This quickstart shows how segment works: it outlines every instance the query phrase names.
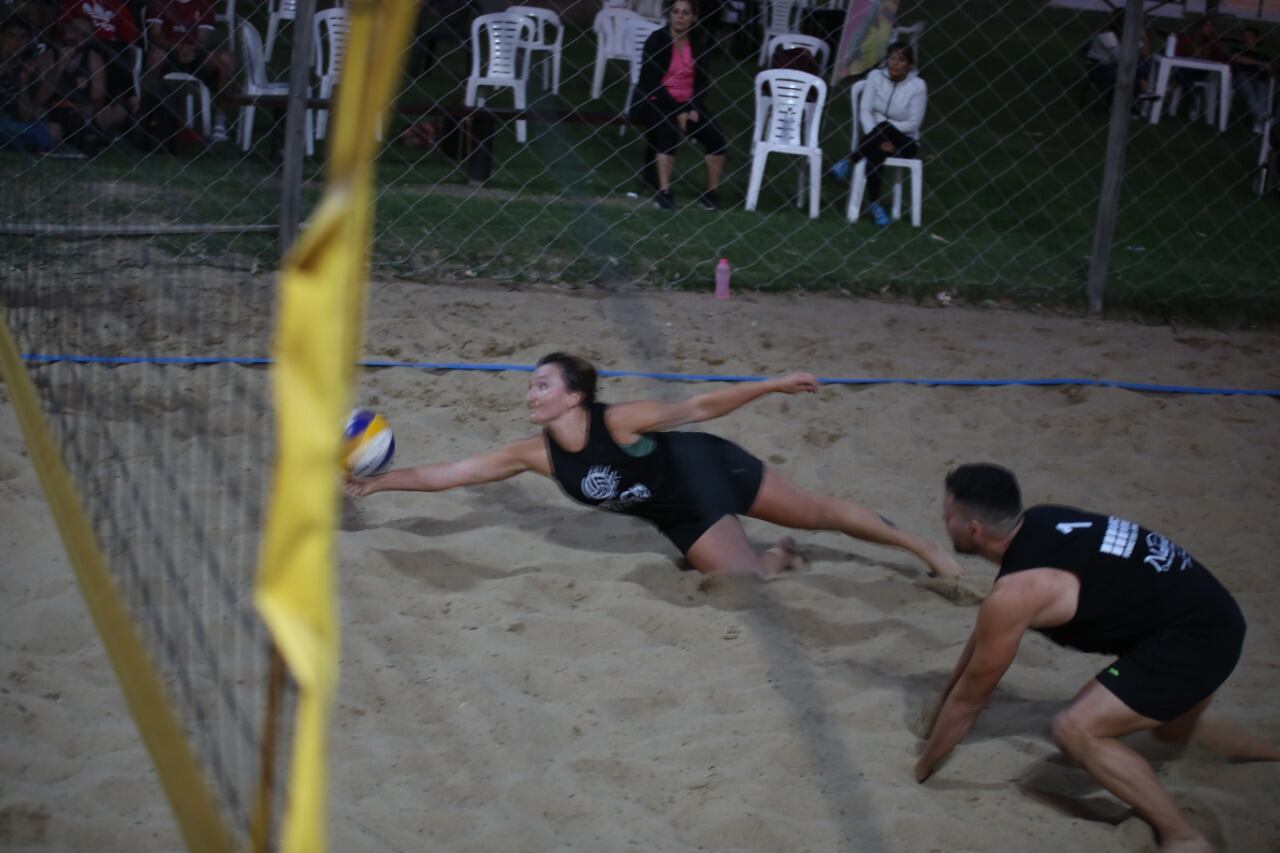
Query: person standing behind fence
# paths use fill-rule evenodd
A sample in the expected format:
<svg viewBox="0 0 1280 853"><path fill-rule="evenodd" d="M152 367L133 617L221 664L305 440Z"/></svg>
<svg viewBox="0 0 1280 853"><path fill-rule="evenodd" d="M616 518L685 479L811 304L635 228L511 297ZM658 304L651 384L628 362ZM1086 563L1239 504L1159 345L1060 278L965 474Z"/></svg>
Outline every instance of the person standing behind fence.
<svg viewBox="0 0 1280 853"><path fill-rule="evenodd" d="M1218 37L1213 19L1206 15L1197 19L1188 30L1177 37L1176 50L1178 56L1193 58L1214 62L1227 63L1230 57L1225 47ZM1189 92L1194 84L1208 79L1209 71L1185 68L1176 68L1173 72L1175 84L1185 92ZM1192 121L1198 117L1199 109L1193 106Z"/></svg>
<svg viewBox="0 0 1280 853"><path fill-rule="evenodd" d="M1261 134L1272 107L1268 101L1269 83L1274 71L1267 55L1259 50L1260 32L1256 27L1250 26L1243 31L1241 46L1233 55L1231 60L1233 85L1236 93L1243 97L1254 120L1253 129L1254 134Z"/></svg>
<svg viewBox="0 0 1280 853"><path fill-rule="evenodd" d="M914 69L914 53L906 42L895 42L889 46L886 62L869 73L861 98L858 120L863 132L863 139L850 157L835 164L830 173L838 179L845 180L858 160L866 160L866 179L865 196L870 214L877 226L889 225L890 217L879 203L883 163L890 157L913 158L917 156L919 135L927 104L927 85Z"/></svg>
<svg viewBox="0 0 1280 853"><path fill-rule="evenodd" d="M1109 105L1118 75L1124 16L1122 11L1113 16L1105 27L1091 38L1088 44L1085 56L1088 67L1087 75L1104 103ZM1140 33L1138 46L1139 54L1134 83L1134 96L1146 95L1149 85L1151 60L1145 36Z"/></svg>
<svg viewBox="0 0 1280 853"><path fill-rule="evenodd" d="M671 187L676 151L683 136L691 136L704 147L707 178L706 191L698 198L701 208L712 211L719 209L718 188L724 165L727 142L711 113L706 108L705 97L709 84L706 47L700 31L696 30L697 12L692 0L674 0L666 5L667 27L654 31L645 42L633 118L646 127L649 145L655 153L658 189L653 202L659 209L674 210L675 202Z"/></svg>

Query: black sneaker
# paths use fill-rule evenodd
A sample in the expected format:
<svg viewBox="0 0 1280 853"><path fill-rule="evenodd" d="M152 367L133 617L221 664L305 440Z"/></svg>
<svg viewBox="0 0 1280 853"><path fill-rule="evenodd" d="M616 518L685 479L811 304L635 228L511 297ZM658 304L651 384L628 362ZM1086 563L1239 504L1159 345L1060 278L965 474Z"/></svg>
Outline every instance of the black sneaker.
<svg viewBox="0 0 1280 853"><path fill-rule="evenodd" d="M671 189L666 189L657 191L654 197L654 206L659 209L666 210L675 210L676 205Z"/></svg>
<svg viewBox="0 0 1280 853"><path fill-rule="evenodd" d="M708 190L700 196L698 202L701 208L708 211L720 211L720 206L718 196L715 191Z"/></svg>

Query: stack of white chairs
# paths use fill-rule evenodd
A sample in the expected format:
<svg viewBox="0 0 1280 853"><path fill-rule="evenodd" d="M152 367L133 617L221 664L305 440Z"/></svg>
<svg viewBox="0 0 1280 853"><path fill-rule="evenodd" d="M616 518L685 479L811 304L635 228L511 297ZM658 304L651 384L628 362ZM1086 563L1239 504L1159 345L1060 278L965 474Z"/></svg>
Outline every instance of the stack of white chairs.
<svg viewBox="0 0 1280 853"><path fill-rule="evenodd" d="M525 52L526 67L532 62L534 53L548 53L549 63L542 65L543 86L550 89L553 94L559 94L561 77L562 47L564 28L559 16L553 11L539 7L518 5L508 7L507 13L522 15L529 19L532 29L532 38L522 46ZM524 77L529 77L527 67Z"/></svg>
<svg viewBox="0 0 1280 853"><path fill-rule="evenodd" d="M762 0L762 13L760 18L763 31L761 41L761 51L758 64L762 66L769 64L771 54L768 51L768 42L772 36L796 33L800 28L800 19L806 6L803 0Z"/></svg>
<svg viewBox="0 0 1280 853"><path fill-rule="evenodd" d="M314 74L319 81L318 96L323 99L331 98L335 87L340 79L348 35L349 23L346 8L336 7L315 12L313 27ZM328 110L317 110L315 121L315 135L317 139L325 139L327 131Z"/></svg>
<svg viewBox="0 0 1280 853"><path fill-rule="evenodd" d="M822 151L820 144L820 124L828 87L821 78L807 73L783 69L759 72L755 79L755 116L752 163L746 205L748 212L756 209L768 154L782 154L807 158L809 218L818 217L821 181ZM800 172L796 205L802 207L807 174L803 168ZM810 93L816 93L816 101L809 102ZM764 89L767 84L770 91L766 96Z"/></svg>
<svg viewBox="0 0 1280 853"><path fill-rule="evenodd" d="M911 179L912 205L911 222L914 227L920 227L922 219L923 163L920 158L887 157L883 167L900 170L894 174L900 178L904 171ZM859 217L866 181L866 161L860 159L854 168L846 215L849 222L855 222ZM863 79L851 86L851 97L853 116L853 128L851 150L857 150L860 138L860 99L867 82ZM901 219L902 205L902 180L894 180L893 187L892 220Z"/></svg>
<svg viewBox="0 0 1280 853"><path fill-rule="evenodd" d="M478 96L479 87L511 88L513 95L515 108L523 111L527 106L527 79L528 63L524 58L525 47L533 38L533 29L529 18L524 15L505 12L478 16L472 21L471 34L472 71L468 78L464 102L468 106L484 106L484 99ZM523 144L527 139L527 121L516 120L516 139Z"/></svg>
<svg viewBox="0 0 1280 853"><path fill-rule="evenodd" d="M265 58L269 63L282 23L286 21L292 22L296 20L296 10L297 0L270 0L268 20L265 41Z"/></svg>
<svg viewBox="0 0 1280 853"><path fill-rule="evenodd" d="M239 35L238 42L242 57L244 77L244 95L251 98L258 96L288 96L290 85L286 82L271 82L268 78L263 44L257 30L246 20L240 18L238 27ZM238 129L242 150L247 151L251 148L255 113L255 106L251 103L241 107ZM308 108L305 112L305 141L307 156L314 154L313 111Z"/></svg>
<svg viewBox="0 0 1280 853"><path fill-rule="evenodd" d="M599 99L602 94L604 77L607 64L610 60L624 60L631 63L632 52L628 37L628 29L633 22L640 22L644 20L639 14L628 9L617 6L608 6L597 13L592 27L597 40L596 56L592 80L591 99Z"/></svg>
<svg viewBox="0 0 1280 853"><path fill-rule="evenodd" d="M629 22L627 29L627 38L629 50L629 87L623 110L624 117L630 113L639 83L643 59L643 50L645 42L654 31L660 29L665 25L643 18ZM619 136L624 135L627 127L626 123L621 123L619 129Z"/></svg>
<svg viewBox="0 0 1280 853"><path fill-rule="evenodd" d="M767 45L767 54L771 59L778 48L787 49L802 48L810 52L813 56L818 67L820 76L825 76L830 53L830 46L822 39L795 33L784 33L770 36Z"/></svg>

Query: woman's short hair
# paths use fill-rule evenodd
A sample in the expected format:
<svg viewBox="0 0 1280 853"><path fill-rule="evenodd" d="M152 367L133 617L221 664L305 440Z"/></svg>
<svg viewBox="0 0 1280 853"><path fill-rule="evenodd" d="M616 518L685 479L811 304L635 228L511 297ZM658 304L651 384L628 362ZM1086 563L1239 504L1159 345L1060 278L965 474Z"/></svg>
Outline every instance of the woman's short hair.
<svg viewBox="0 0 1280 853"><path fill-rule="evenodd" d="M557 351L543 356L537 363L538 368L547 364L554 364L559 368L566 388L570 393L582 393L584 405L592 405L595 401L597 386L597 373L593 365L585 359L577 356Z"/></svg>
<svg viewBox="0 0 1280 853"><path fill-rule="evenodd" d="M914 52L910 44L904 41L895 41L888 46L885 56L888 57L895 53L901 53L913 67L915 63Z"/></svg>

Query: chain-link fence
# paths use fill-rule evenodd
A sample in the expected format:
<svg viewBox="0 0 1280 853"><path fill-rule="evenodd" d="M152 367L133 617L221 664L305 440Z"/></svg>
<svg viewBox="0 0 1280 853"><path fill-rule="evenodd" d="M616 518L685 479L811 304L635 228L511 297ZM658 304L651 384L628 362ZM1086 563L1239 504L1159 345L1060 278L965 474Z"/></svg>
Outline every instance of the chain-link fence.
<svg viewBox="0 0 1280 853"><path fill-rule="evenodd" d="M1108 12L1039 2L897 2L897 35L915 48L915 72L927 85L927 103L919 133L920 227L911 227L912 180L907 169L884 168L884 209L900 186L904 218L878 227L863 204L858 222L847 221L850 181L823 176L817 218L795 204L803 157L769 155L753 212L747 210L756 119L756 74L779 57L761 51L764 34L784 1L710 3L694 28L699 67L709 74L703 103L726 139L718 213L698 207L707 179L698 142L686 139L677 150L671 187L676 210L654 209L653 141L626 108L635 99L630 60L601 58L636 47L609 44L610 18L636 29L664 14L655 4L605 8L579 1L530 18L520 47L511 72L524 85L525 111L518 111L512 86L480 86L470 98L468 80L489 72L488 36L508 6L488 0L424 2L403 88L386 130L387 146L380 159L375 269L423 280L481 275L511 281L639 282L687 287L709 286L717 259L728 258L738 288L823 289L1081 306L1098 219L1116 65L1098 47L1113 18ZM39 156L5 153L4 226L9 233L81 228L80 238L137 231L129 255L269 270L278 262L281 200L297 195L304 216L314 195L327 132L326 100L341 59L343 11L282 2L256 5L210 4L215 33L188 55L161 43L183 43L162 11L119 5L144 23L138 49L104 50L107 98L138 112L109 127L88 107L62 131L68 140ZM1219 15L1211 53L1235 73L1224 100L1219 72L1171 67L1165 98L1155 101L1167 38L1196 29L1188 4L1147 4L1161 14L1145 16L1134 107L1127 132L1106 299L1109 308L1159 315L1273 317L1277 303L1277 200L1257 191L1263 100L1272 96L1270 70L1232 66L1255 31L1262 56L1279 37L1270 21ZM848 78L829 84L815 137L825 171L850 151L855 126ZM791 29L836 49L847 10L798 7L783 17ZM291 80L316 156L290 159L284 130ZM33 33L48 66L58 62L70 38L47 9ZM294 44L314 38L314 52L290 66ZM1226 4L1236 13L1273 14L1265 4ZM473 29L480 25L480 60L473 70ZM85 0L84 7L115 9L109 0ZM829 55L819 76L831 81Z"/></svg>

